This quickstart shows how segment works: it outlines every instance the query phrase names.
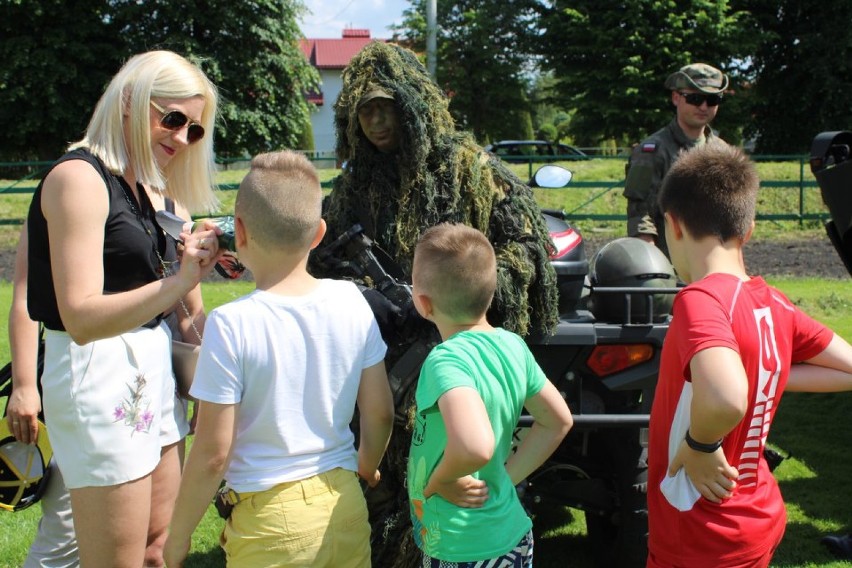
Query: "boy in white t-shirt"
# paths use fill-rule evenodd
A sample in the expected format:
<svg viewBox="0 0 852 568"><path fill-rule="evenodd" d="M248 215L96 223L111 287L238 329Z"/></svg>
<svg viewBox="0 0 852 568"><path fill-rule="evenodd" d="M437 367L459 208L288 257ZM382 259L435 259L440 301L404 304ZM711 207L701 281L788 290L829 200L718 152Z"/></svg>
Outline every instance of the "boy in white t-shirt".
<svg viewBox="0 0 852 568"><path fill-rule="evenodd" d="M167 566L180 566L189 552L191 535L224 478L235 506L223 530L222 543L230 566L269 566L287 564L342 567L370 565L368 511L357 476L373 487L380 481L378 466L389 441L394 409L384 364L385 346L369 306L353 282L314 279L306 270L307 254L321 241L326 228L321 216L321 189L314 167L300 154L287 151L259 155L252 160L251 170L241 184L235 206L235 235L241 261L254 273L256 291L210 312L191 394L200 402L195 439L185 470L166 548ZM349 425L357 402L360 413L360 438L357 452Z"/></svg>

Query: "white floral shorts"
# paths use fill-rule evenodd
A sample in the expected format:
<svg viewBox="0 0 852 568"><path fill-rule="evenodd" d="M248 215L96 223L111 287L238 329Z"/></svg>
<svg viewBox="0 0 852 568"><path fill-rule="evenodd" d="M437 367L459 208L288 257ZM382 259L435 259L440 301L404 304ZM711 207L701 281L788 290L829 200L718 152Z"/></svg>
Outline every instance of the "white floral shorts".
<svg viewBox="0 0 852 568"><path fill-rule="evenodd" d="M139 328L116 337L99 340L81 346L75 343L67 333L47 330L45 336L45 365L42 380L44 413L54 456L69 489L93 486L110 486L141 478L153 471L159 461L161 446L177 441L180 436L175 419L175 398L170 355L170 334L162 324L152 329Z"/></svg>

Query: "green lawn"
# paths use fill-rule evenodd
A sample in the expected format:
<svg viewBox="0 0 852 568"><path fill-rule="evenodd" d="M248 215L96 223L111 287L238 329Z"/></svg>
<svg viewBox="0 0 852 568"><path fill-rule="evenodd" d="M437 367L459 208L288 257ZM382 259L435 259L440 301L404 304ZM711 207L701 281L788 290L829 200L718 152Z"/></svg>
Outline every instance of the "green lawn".
<svg viewBox="0 0 852 568"><path fill-rule="evenodd" d="M787 504L788 518L787 533L773 561L773 566L791 568L852 566L852 563L834 561L818 542L820 536L828 532L840 532L852 527L852 510L844 499L852 490L852 451L852 429L848 428L852 393L815 395L789 392L784 398L770 436L770 443L784 454L793 454L775 471ZM592 568L593 551L585 537L585 524L582 512L549 503L535 519L536 535L536 567L555 568L570 565L576 568ZM822 280L802 278L769 279L770 281L816 318L830 325L847 340L852 340L852 318L848 317L852 303L852 287L844 280ZM20 567L35 532L40 510L38 505L19 513L0 513L0 567ZM215 567L225 565L217 541L222 522L211 507L195 536L188 567ZM240 296L252 288L250 282L204 284L205 304L209 309ZM5 317L0 325L0 363L8 360L8 343ZM0 280L0 306L8 306L11 298L11 285Z"/></svg>

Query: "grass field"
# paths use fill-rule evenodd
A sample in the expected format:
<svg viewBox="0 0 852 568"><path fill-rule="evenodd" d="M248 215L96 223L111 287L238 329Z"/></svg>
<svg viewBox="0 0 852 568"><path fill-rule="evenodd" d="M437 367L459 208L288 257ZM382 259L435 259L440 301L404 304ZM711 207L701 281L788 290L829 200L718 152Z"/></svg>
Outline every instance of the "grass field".
<svg viewBox="0 0 852 568"><path fill-rule="evenodd" d="M814 395L791 393L784 397L770 437L770 443L785 455L793 455L775 471L787 504L788 515L787 534L771 565L784 568L851 567L852 563L837 562L817 543L821 534L852 529L852 511L844 497L852 492L852 429L848 428L852 394ZM536 567L591 568L594 551L585 537L585 523L582 512L549 503L536 518ZM619 184L623 177L624 161L598 159L564 164L575 172L575 180L611 181L611 188L536 190L537 199L545 206L571 211L586 210L596 213L623 213L624 203ZM833 328L846 339L852 341L852 288L846 280L821 280L809 278L769 279L806 311ZM0 567L20 567L35 532L40 506L16 514L0 513ZM195 535L188 567L216 567L225 565L217 544L221 522L211 507ZM762 189L759 213L794 212L798 210L798 191ZM755 238L788 238L798 230L821 230L817 222L766 221L758 224ZM246 293L251 283L223 283L204 284L205 306L210 309ZM800 163L760 162L758 166L762 179L797 181L801 174ZM0 219L24 218L30 195L0 195ZM8 360L9 352L4 313L11 299L11 285L0 280L0 364ZM577 226L584 231L623 231L623 221L577 221ZM0 248L12 247L17 240L18 227L0 225ZM808 190L804 200L806 211L824 212L818 190ZM220 173L219 183L239 183L246 170L232 170ZM221 191L221 213L232 213L235 191ZM527 165L512 166L522 178L527 178ZM320 170L322 180L328 180L336 174L336 170ZM8 186L0 179L0 188Z"/></svg>
<svg viewBox="0 0 852 568"><path fill-rule="evenodd" d="M852 431L849 427L849 410L852 406L852 393L818 395L790 393L784 397L770 437L770 443L784 454L793 454L775 472L786 500L788 515L787 533L771 566L794 568L852 566L852 563L837 562L818 544L819 536L829 532L840 532L852 527L852 510L844 497L852 492ZM582 512L549 503L535 519L536 535L536 566L547 568L570 566L577 568L592 568L594 552L585 537L585 522ZM852 340L852 288L846 281L790 278L769 280L805 310L832 327L847 340ZM20 566L35 532L40 510L38 505L19 513L0 513L0 568ZM225 563L216 543L222 522L211 507L194 537L193 548L187 567L220 567ZM204 284L205 306L212 308L242 295L252 288L250 282ZM5 319L0 326L0 361L7 361L9 353ZM8 306L11 298L11 285L0 281L0 306Z"/></svg>

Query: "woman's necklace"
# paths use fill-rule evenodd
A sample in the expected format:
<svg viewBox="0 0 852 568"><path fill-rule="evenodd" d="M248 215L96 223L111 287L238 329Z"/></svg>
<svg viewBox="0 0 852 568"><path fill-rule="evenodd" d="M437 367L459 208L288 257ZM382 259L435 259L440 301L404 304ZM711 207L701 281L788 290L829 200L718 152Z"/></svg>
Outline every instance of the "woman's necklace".
<svg viewBox="0 0 852 568"><path fill-rule="evenodd" d="M154 251L159 261L160 266L157 270L158 277L161 278L173 274L172 270L167 265L159 251L159 247L158 236L151 229L145 221L143 216L140 211L144 196L147 202L149 211L154 209L148 197L144 187L141 183L137 182L136 186L139 197L139 201L140 207L137 207L131 195L131 191L129 185L123 178L119 177L119 183L122 189L122 193L132 212L137 219L139 223L152 241ZM200 343L202 336L195 324L194 319L191 315L182 298L178 300L185 315L189 320L192 328ZM149 218L149 220L156 229L156 222ZM168 238L164 233L164 238Z"/></svg>
<svg viewBox="0 0 852 568"><path fill-rule="evenodd" d="M140 225L151 240L153 249L160 263L160 267L157 270L158 277L162 278L171 272L166 269L166 264L159 251L159 244L157 235L151 229L146 222L140 210L143 202L143 195L147 198L144 187L141 183L137 182L136 186L139 197L139 208L136 204L129 186L123 178L119 177L119 182L121 186L124 198ZM154 209L148 200L149 209ZM149 217L149 222L153 222Z"/></svg>

